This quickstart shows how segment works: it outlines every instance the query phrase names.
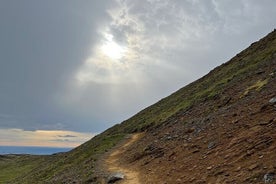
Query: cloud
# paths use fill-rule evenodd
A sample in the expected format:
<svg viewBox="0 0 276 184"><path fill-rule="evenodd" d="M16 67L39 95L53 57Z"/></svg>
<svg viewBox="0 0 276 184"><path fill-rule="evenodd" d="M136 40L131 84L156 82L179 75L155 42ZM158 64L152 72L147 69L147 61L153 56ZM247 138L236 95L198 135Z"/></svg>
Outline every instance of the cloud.
<svg viewBox="0 0 276 184"><path fill-rule="evenodd" d="M70 122L80 118L75 115L71 116L65 111L56 106L54 97L62 87L83 58L91 52L94 42L97 42L97 29L100 29L100 24L108 21L109 17L104 10L114 3L106 1L77 2L72 0L64 2L62 1L58 2L48 1L38 2L34 0L27 0L23 2L0 1L0 5L1 9L0 14L1 27L0 34L0 80L1 86L0 99L1 103L0 108L0 112L4 114L10 114L17 121L9 122L1 122L0 126L6 128L38 129L42 125L53 126L58 123L65 125L64 128L71 129Z"/></svg>
<svg viewBox="0 0 276 184"><path fill-rule="evenodd" d="M107 9L111 21L104 23L99 33L99 41L94 44L93 51L82 63L77 69L59 99L60 105L64 108L91 118L92 126L100 123L107 124L118 122L129 117L138 111L186 84L205 74L215 66L225 61L259 37L260 33L252 31L264 23L259 18L261 14L264 19L270 19L272 12L266 14L263 10L270 8L265 5L261 5L256 1L236 1L235 3L226 1L194 1L190 0L182 1L159 1L117 0L117 6ZM105 35L112 36L112 42L124 48L124 52L121 57L111 58L106 56L101 49L108 40ZM271 30L262 29L262 35ZM270 1L271 5L275 3Z"/></svg>
<svg viewBox="0 0 276 184"><path fill-rule="evenodd" d="M11 146L36 146L57 147L75 147L87 141L97 134L94 133L83 133L71 131L53 130L42 130L28 131L20 129L0 129L0 145Z"/></svg>
<svg viewBox="0 0 276 184"><path fill-rule="evenodd" d="M0 119L9 119L13 117L9 114L0 114Z"/></svg>
<svg viewBox="0 0 276 184"><path fill-rule="evenodd" d="M58 135L58 137L62 137L67 138L78 137L74 135Z"/></svg>
<svg viewBox="0 0 276 184"><path fill-rule="evenodd" d="M263 2L256 0L226 1L212 0L208 1L188 0L163 1L155 0L75 1L57 2L47 1L40 3L34 0L28 0L23 2L13 3L6 1L0 1L0 20L2 24L0 32L0 81L1 85L0 100L0 128L7 129L16 128L22 130L70 130L80 132L100 132L112 125L121 122L146 107L205 74L216 66L226 61L243 49L275 28L275 11L276 1L270 0ZM70 140L74 137L54 137L50 140Z"/></svg>

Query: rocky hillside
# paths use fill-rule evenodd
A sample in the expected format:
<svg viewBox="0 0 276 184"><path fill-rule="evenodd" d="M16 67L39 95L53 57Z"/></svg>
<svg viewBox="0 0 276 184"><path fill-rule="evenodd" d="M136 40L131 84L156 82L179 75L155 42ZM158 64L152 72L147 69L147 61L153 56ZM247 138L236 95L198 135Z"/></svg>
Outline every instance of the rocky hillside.
<svg viewBox="0 0 276 184"><path fill-rule="evenodd" d="M0 157L0 183L98 183L108 170L100 163L105 163L105 157L112 153L111 147L118 146L113 149L120 150L119 143L130 134L142 132L137 140L120 152L119 162L125 167L138 173L141 183L255 183L276 182L276 176L276 88L276 31L274 30L264 38L253 44L226 63L214 69L210 73L140 112L131 118L111 128L70 152L46 156L12 156Z"/></svg>
<svg viewBox="0 0 276 184"><path fill-rule="evenodd" d="M174 94L142 112L143 113L160 113L153 110L158 104L162 111L177 109L175 113L160 123L150 123L145 132L144 136L130 146L122 153L119 161L127 168L131 168L140 174L141 183L165 183L169 184L178 183L232 183L276 183L276 76L276 30L236 56L228 62L218 67L202 78L178 91ZM164 110L166 102L170 103Z"/></svg>

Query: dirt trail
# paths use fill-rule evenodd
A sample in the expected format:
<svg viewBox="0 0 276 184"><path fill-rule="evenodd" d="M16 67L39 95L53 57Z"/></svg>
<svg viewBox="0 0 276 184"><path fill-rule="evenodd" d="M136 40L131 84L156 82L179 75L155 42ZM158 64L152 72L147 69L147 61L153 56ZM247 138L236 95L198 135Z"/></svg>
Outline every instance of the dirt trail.
<svg viewBox="0 0 276 184"><path fill-rule="evenodd" d="M138 134L134 134L121 146L116 149L106 158L105 163L107 170L112 173L115 172L121 172L124 174L125 178L119 182L117 183L124 184L138 184L142 183L139 181L139 173L138 173L130 168L125 164L121 162L120 163L120 158L124 156L123 155L127 148L141 137L143 135L140 133Z"/></svg>

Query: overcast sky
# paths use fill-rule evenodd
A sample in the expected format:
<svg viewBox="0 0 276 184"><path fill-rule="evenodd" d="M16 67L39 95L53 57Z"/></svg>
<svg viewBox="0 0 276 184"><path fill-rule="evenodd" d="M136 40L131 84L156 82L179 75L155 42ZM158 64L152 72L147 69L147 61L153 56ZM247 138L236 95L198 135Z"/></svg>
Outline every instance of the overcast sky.
<svg viewBox="0 0 276 184"><path fill-rule="evenodd" d="M53 140L68 143L82 141L103 130L130 117L139 111L207 73L215 67L227 61L236 54L273 30L276 26L276 0L268 0L144 0L100 0L94 1L76 0L1 0L0 6L0 132L9 132L1 135L0 145L6 145L16 141L13 135L21 135L18 139L31 141L37 137L25 138L30 134L38 136L42 132L56 133L56 139L51 139L53 145Z"/></svg>

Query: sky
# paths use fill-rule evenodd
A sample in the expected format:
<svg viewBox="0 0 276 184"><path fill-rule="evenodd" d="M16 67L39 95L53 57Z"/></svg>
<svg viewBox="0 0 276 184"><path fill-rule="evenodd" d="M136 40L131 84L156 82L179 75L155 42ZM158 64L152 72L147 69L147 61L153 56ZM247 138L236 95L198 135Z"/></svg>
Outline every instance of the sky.
<svg viewBox="0 0 276 184"><path fill-rule="evenodd" d="M46 0L1 0L0 6L0 145L75 147L111 126L129 118L144 108L167 96L182 87L206 74L215 67L227 61L238 53L276 28L276 0L270 0L121 0Z"/></svg>

